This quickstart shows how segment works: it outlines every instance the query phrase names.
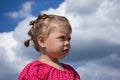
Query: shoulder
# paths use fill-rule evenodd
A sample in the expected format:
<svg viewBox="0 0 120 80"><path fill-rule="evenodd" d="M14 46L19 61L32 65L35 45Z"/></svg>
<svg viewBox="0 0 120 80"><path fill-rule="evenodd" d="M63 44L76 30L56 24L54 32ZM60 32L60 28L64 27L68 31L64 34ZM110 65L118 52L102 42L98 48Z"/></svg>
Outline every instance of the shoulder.
<svg viewBox="0 0 120 80"><path fill-rule="evenodd" d="M69 69L70 70L75 71L75 70L71 65L62 63L62 65L63 65L65 69Z"/></svg>
<svg viewBox="0 0 120 80"><path fill-rule="evenodd" d="M42 78L41 76L43 76L44 72L43 68L44 70L44 64L39 61L40 60L34 60L36 61L31 62L24 67L24 69L20 72L19 76L19 80L35 80L40 79L40 77ZM39 78L39 76L37 75L41 75Z"/></svg>
<svg viewBox="0 0 120 80"><path fill-rule="evenodd" d="M32 71L41 67L42 67L43 64L37 60L36 60L32 62L31 62L26 65L22 71L23 72L25 72L29 70L30 71Z"/></svg>
<svg viewBox="0 0 120 80"><path fill-rule="evenodd" d="M80 80L80 77L78 73L72 66L67 64L63 64L64 68L68 71L73 74L76 79L76 80Z"/></svg>

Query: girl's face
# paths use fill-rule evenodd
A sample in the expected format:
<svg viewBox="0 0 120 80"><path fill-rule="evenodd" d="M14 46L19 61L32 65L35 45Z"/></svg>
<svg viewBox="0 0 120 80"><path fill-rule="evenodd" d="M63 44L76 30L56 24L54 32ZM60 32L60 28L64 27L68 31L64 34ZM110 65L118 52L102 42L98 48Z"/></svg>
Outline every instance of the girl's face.
<svg viewBox="0 0 120 80"><path fill-rule="evenodd" d="M63 26L58 25L60 26L55 27L55 29L50 33L48 37L45 41L45 54L50 57L56 59L60 59L65 57L70 50L70 46L71 32L68 28L68 27L64 25L65 26L61 25Z"/></svg>

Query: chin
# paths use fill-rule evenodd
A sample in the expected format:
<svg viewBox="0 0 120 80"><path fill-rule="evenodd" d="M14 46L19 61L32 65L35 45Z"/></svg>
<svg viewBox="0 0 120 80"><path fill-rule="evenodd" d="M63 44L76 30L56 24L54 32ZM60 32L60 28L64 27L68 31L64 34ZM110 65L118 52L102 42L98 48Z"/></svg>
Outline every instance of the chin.
<svg viewBox="0 0 120 80"><path fill-rule="evenodd" d="M64 59L66 56L67 55L59 57L59 59Z"/></svg>

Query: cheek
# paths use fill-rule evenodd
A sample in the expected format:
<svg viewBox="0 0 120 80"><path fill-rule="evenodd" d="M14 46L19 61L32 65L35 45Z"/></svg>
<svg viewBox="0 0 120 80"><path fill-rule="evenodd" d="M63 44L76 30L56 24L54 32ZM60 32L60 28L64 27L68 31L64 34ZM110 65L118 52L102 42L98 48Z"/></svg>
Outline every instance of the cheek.
<svg viewBox="0 0 120 80"><path fill-rule="evenodd" d="M55 51L62 50L64 48L64 44L58 41L52 41L48 43L46 47L47 50L51 51Z"/></svg>

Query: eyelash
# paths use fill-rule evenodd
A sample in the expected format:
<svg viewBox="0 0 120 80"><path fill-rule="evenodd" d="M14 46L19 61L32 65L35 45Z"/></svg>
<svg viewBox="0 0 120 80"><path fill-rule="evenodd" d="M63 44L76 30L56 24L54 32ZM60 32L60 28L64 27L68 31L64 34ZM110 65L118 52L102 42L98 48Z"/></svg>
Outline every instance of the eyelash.
<svg viewBox="0 0 120 80"><path fill-rule="evenodd" d="M61 40L67 40L64 38L66 37L63 36L59 37ZM71 37L67 39L69 42L71 39Z"/></svg>

